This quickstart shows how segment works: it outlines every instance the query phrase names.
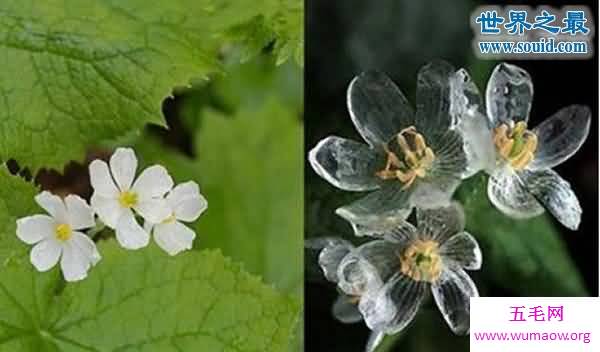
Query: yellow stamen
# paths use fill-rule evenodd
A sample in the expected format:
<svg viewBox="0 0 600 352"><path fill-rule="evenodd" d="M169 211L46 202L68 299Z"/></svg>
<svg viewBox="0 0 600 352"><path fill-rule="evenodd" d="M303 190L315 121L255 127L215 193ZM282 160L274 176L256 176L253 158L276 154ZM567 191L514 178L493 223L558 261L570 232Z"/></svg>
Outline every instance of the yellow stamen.
<svg viewBox="0 0 600 352"><path fill-rule="evenodd" d="M439 279L442 269L441 257L439 253L439 245L436 241L430 240L425 241L421 240L418 240L413 243L400 255L401 269L400 269L403 274L410 277L416 281L421 281L433 283Z"/></svg>
<svg viewBox="0 0 600 352"><path fill-rule="evenodd" d="M403 188L406 189L410 187L417 178L423 178L427 175L427 171L431 166L435 159L435 155L431 148L427 146L424 136L417 132L414 125L404 129L397 134L394 139L397 144L390 146L386 145L384 146L387 156L386 163L384 169L377 172L376 175L383 180L397 179L404 184ZM393 147L398 153L389 150ZM404 157L402 162L398 155Z"/></svg>
<svg viewBox="0 0 600 352"><path fill-rule="evenodd" d="M506 161L516 170L522 170L533 160L537 146L537 136L531 131L527 129L527 124L520 120L511 130L507 124L502 124L494 129L493 141L500 156Z"/></svg>
<svg viewBox="0 0 600 352"><path fill-rule="evenodd" d="M126 208L130 208L134 207L137 203L138 201L138 197L136 193L131 191L123 191L119 196L119 202L122 207Z"/></svg>
<svg viewBox="0 0 600 352"><path fill-rule="evenodd" d="M62 241L66 241L69 240L72 236L72 230L69 224L60 224L56 226L55 231L55 236L58 240Z"/></svg>

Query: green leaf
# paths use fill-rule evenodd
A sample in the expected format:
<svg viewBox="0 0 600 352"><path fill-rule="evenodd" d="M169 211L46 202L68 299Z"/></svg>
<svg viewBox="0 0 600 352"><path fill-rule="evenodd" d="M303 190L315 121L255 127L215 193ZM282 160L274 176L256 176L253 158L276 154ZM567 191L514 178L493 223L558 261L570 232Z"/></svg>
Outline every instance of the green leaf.
<svg viewBox="0 0 600 352"><path fill-rule="evenodd" d="M62 288L57 268L48 273L36 273L29 265L13 265L0 272L0 309L3 313L0 322L0 351L200 351L286 351L299 308L294 300L277 293L215 251L191 251L175 257L168 257L155 246L136 252L121 250L113 239L100 245L103 260L91 272L85 281L68 285L57 295Z"/></svg>
<svg viewBox="0 0 600 352"><path fill-rule="evenodd" d="M135 147L145 165L160 163L167 167L177 182L196 180L209 203L208 211L198 220L196 246L203 248L221 248L226 255L244 263L245 267L252 273L261 275L266 281L285 291L300 293L303 285L302 268L302 218L298 216L302 211L303 186L302 167L302 127L296 116L271 97L260 108L242 109L232 118L213 111L206 111L196 139L198 160L194 160L172 152L165 152L164 147L146 136Z"/></svg>
<svg viewBox="0 0 600 352"><path fill-rule="evenodd" d="M90 145L128 133L150 122L162 124L161 103L175 85L188 85L192 78L201 78L222 70L219 61L222 50L232 39L224 34L231 28L251 23L261 16L267 19L266 25L277 42L280 37L285 47L298 36L290 32L299 22L294 20L299 14L291 12L277 0L257 1L250 6L244 1L220 0L178 0L157 2L149 6L146 0L52 0L30 3L14 0L0 1L0 45L2 49L0 86L0 159L13 158L34 171L43 166L57 168L74 159L79 160ZM277 56L283 55L288 49L275 51ZM277 21L283 15L286 21Z"/></svg>
<svg viewBox="0 0 600 352"><path fill-rule="evenodd" d="M517 220L504 215L494 208L486 197L487 177L478 175L463 183L458 192L458 197L465 210L467 222L467 230L477 238L483 250L483 265L481 273L473 273L520 296L581 296L587 294L580 274L569 255L566 247L551 219L547 214L527 220Z"/></svg>
<svg viewBox="0 0 600 352"><path fill-rule="evenodd" d="M0 164L0 268L12 261L20 261L27 248L23 244L16 236L16 220L22 217L28 216L37 213L39 208L34 201L34 196L38 193L38 189L32 184L17 176L11 175L5 166Z"/></svg>

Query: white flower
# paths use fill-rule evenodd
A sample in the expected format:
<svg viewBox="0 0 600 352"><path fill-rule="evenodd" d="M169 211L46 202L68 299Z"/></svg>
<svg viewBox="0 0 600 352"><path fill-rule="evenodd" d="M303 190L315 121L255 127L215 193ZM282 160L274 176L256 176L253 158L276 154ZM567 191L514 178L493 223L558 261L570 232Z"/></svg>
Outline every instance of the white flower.
<svg viewBox="0 0 600 352"><path fill-rule="evenodd" d="M191 181L176 186L166 197L166 201L171 213L171 215L161 222L156 224L151 222L146 222L145 227L149 234L153 232L155 242L170 255L175 255L183 251L191 248L196 235L194 231L181 222L194 222L207 208L207 200L200 194L198 183Z"/></svg>
<svg viewBox="0 0 600 352"><path fill-rule="evenodd" d="M164 167L157 165L146 168L134 182L137 166L137 159L133 150L128 148L118 148L110 159L110 169L106 162L99 160L94 160L89 167L90 177L94 193L91 200L91 204L101 220L109 227L115 230L117 239L121 246L128 249L138 249L146 246L149 242L149 234L137 222L135 214L152 223L160 223L172 214L163 196L173 187L173 181Z"/></svg>
<svg viewBox="0 0 600 352"><path fill-rule="evenodd" d="M76 281L84 279L87 275L87 271L101 259L94 242L86 235L79 231L93 227L95 223L93 211L83 199L74 195L67 196L64 200L45 191L35 197L36 202L51 215L34 215L17 220L17 236L25 243L35 245L31 251L30 256L31 262L38 271L44 272L55 266L60 258L60 266L66 281Z"/></svg>
<svg viewBox="0 0 600 352"><path fill-rule="evenodd" d="M485 111L477 88L470 80L466 71L458 71L451 86L452 94L453 117L460 121L458 126L464 137L466 152L472 166L471 174L483 168L490 176L488 184L488 198L500 211L514 218L528 218L539 215L546 209L567 228L574 230L578 228L581 218L582 209L569 183L563 179L552 169L572 156L582 145L588 136L591 120L591 111L587 106L571 105L560 110L534 128L529 130L528 122L533 96L533 85L528 72L516 66L504 63L495 67L487 85Z"/></svg>

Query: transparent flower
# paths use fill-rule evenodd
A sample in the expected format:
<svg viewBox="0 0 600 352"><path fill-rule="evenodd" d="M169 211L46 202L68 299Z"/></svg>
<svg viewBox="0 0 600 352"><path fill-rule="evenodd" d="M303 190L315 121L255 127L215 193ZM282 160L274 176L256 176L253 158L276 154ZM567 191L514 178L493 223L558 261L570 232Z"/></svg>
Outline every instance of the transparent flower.
<svg viewBox="0 0 600 352"><path fill-rule="evenodd" d="M158 246L164 250L170 255L175 255L185 250L191 249L196 236L195 232L182 222L193 222L206 210L208 205L206 200L200 193L198 184L192 181L178 185L168 193L165 199L170 210L171 215L157 225L146 221L145 228L149 233L153 233L154 239Z"/></svg>
<svg viewBox="0 0 600 352"><path fill-rule="evenodd" d="M93 211L83 199L74 195L68 196L64 199L45 191L36 196L35 201L51 215L34 215L17 220L17 228L16 233L19 239L28 244L34 245L30 254L30 261L38 271L43 272L48 270L55 266L60 258L60 265L65 281L77 281L85 278L89 269L100 261L101 257L97 250L94 242L85 234L80 231L96 226Z"/></svg>
<svg viewBox="0 0 600 352"><path fill-rule="evenodd" d="M337 213L352 224L357 235L368 235L368 228L386 225L390 228L405 220L413 207L432 208L448 204L467 166L461 135L452 129L453 123L450 113L450 80L456 71L446 62L434 62L423 67L418 74L416 114L400 90L386 75L376 72L366 72L355 78L348 88L348 106L353 123L367 144L361 143L335 136L328 137L319 142L309 153L309 160L313 168L320 176L338 188L349 191L373 191L364 197L350 204L337 209Z"/></svg>
<svg viewBox="0 0 600 352"><path fill-rule="evenodd" d="M379 289L367 291L361 298L358 308L370 330L393 334L404 329L414 318L428 290L432 292L434 299L444 318L454 333L466 335L469 331L470 297L478 296L477 288L464 270L478 270L482 262L481 252L475 239L464 230L464 217L461 208L456 203L444 208L424 210L417 208L416 213L417 226L415 227L406 222L396 229L379 233L378 238L360 246L343 259L340 266L346 262L359 261L370 263L370 268L376 268L377 273L383 284ZM361 276L355 272L340 272L340 281L347 280L349 275ZM356 270L363 270L364 266L356 266Z"/></svg>
<svg viewBox="0 0 600 352"><path fill-rule="evenodd" d="M484 113L478 90L464 71L457 72L452 96L455 97L455 118L460 119L459 128L464 136L467 154L470 160L470 165L475 165L489 173L488 196L491 202L503 213L516 218L527 218L539 215L546 209L559 221L569 229L577 229L580 222L582 209L576 196L567 182L551 169L565 161L581 147L588 135L591 121L591 112L588 107L580 105L571 105L560 110L533 129L529 129L527 125L533 96L533 86L529 74L518 66L502 63L495 68L488 82L486 92L486 108Z"/></svg>
<svg viewBox="0 0 600 352"><path fill-rule="evenodd" d="M363 318L358 308L361 297L369 290L377 290L383 285L373 267L367 262L355 257L351 260L343 260L356 248L351 243L340 238L314 238L306 241L306 247L316 250L319 250L318 261L321 268L326 279L339 285L340 294L332 306L332 313L335 318L345 324L361 322ZM373 331L370 336L365 349L368 352L374 351L384 337L385 333L378 331ZM338 278L343 279L340 282ZM343 266L339 265L344 262Z"/></svg>
<svg viewBox="0 0 600 352"><path fill-rule="evenodd" d="M109 227L115 230L117 239L121 246L128 249L136 249L144 247L149 243L149 233L136 221L135 214L152 223L159 223L168 218L172 212L163 196L173 187L173 182L165 168L159 165L151 166L144 170L134 183L137 166L137 159L133 150L128 148L118 148L110 159L110 166L102 160L95 160L89 165L90 178L94 193L91 199L91 204L101 220Z"/></svg>

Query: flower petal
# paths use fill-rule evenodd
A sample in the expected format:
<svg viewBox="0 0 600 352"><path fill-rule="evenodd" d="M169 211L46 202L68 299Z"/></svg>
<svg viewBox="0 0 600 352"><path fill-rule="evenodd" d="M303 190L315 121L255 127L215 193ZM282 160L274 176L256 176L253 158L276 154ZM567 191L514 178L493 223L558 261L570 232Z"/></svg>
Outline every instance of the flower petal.
<svg viewBox="0 0 600 352"><path fill-rule="evenodd" d="M470 120L474 118L477 118L485 113L481 95L478 88L472 80L468 72L464 69L459 69L449 77L450 93L450 114L453 120L452 126L459 124L461 121Z"/></svg>
<svg viewBox="0 0 600 352"><path fill-rule="evenodd" d="M432 284L431 289L436 303L448 325L455 334L464 335L469 333L470 323L470 297L475 297L479 296L476 286L467 274L459 267L452 266L444 268L438 281Z"/></svg>
<svg viewBox="0 0 600 352"><path fill-rule="evenodd" d="M534 155L535 156L528 169L535 170L548 169L560 164L572 156L583 144L588 136L591 122L591 111L587 106L577 105L572 105L560 110L536 127L533 131L536 135L538 139L538 147Z"/></svg>
<svg viewBox="0 0 600 352"><path fill-rule="evenodd" d="M115 184L113 180L107 163L98 159L90 162L89 169L90 181L95 193L97 193L105 197L111 197L115 198L119 195L119 190Z"/></svg>
<svg viewBox="0 0 600 352"><path fill-rule="evenodd" d="M443 244L452 236L463 231L465 224L465 219L464 212L460 204L454 202L448 206L432 209L423 209L417 208L416 212L418 232L424 239L431 239L441 244Z"/></svg>
<svg viewBox="0 0 600 352"><path fill-rule="evenodd" d="M376 331L372 331L369 336L365 349L366 352L374 352L379 345L383 340L384 336L385 338L385 333Z"/></svg>
<svg viewBox="0 0 600 352"><path fill-rule="evenodd" d="M74 230L79 230L93 227L95 224L94 212L87 202L80 197L76 195L70 195L65 198L66 208L70 226Z"/></svg>
<svg viewBox="0 0 600 352"><path fill-rule="evenodd" d="M415 123L418 131L422 133L427 137L433 136L440 131L445 131L452 126L453 121L450 112L450 101L451 97L450 80L455 75L455 70L449 63L437 60L430 63L422 67L419 71L417 79L417 84L416 99L417 103Z"/></svg>
<svg viewBox="0 0 600 352"><path fill-rule="evenodd" d="M134 151L130 148L118 148L113 154L110 159L110 168L115 181L122 192L130 189L137 169L138 161Z"/></svg>
<svg viewBox="0 0 600 352"><path fill-rule="evenodd" d="M362 296L368 291L377 289L381 287L382 281L375 267L359 256L355 255L351 255L355 252L350 252L349 255L344 256L337 268L337 276L338 288L343 292L351 296Z"/></svg>
<svg viewBox="0 0 600 352"><path fill-rule="evenodd" d="M523 182L512 169L507 167L496 169L490 176L487 188L488 197L492 204L499 210L505 214L514 218L520 219L533 217L542 214L544 209L540 204L527 190Z"/></svg>
<svg viewBox="0 0 600 352"><path fill-rule="evenodd" d="M389 334L393 334L401 331L413 320L427 291L428 284L416 281L397 272L382 288L378 290L370 291L363 296L359 304L359 309L362 314L366 324L372 331L384 331Z"/></svg>
<svg viewBox="0 0 600 352"><path fill-rule="evenodd" d="M116 230L116 237L121 246L124 248L133 250L145 247L148 245L150 237L148 233L138 224L131 210L128 209L123 212L117 223Z"/></svg>
<svg viewBox="0 0 600 352"><path fill-rule="evenodd" d="M318 250L320 250L318 257L318 261L322 271L327 280L334 282L338 281L337 273L338 267L343 258L355 247L349 242L340 238L313 238L305 241L307 248Z"/></svg>
<svg viewBox="0 0 600 352"><path fill-rule="evenodd" d="M157 224L163 221L169 217L172 213L172 211L167 204L166 199L154 199L150 198L150 199L141 200L134 208L136 212L146 220L152 223Z"/></svg>
<svg viewBox="0 0 600 352"><path fill-rule="evenodd" d="M102 258L100 254L97 249L96 245L92 239L83 233L79 232L73 232L71 243L72 246L81 252L83 256L87 259L92 266L96 265Z"/></svg>
<svg viewBox="0 0 600 352"><path fill-rule="evenodd" d="M354 323L362 321L362 317L358 309L357 303L354 302L355 297L350 296L342 294L340 294L337 298L332 307L332 313L335 318L339 321L347 324Z"/></svg>
<svg viewBox="0 0 600 352"><path fill-rule="evenodd" d="M467 270L478 270L481 268L482 260L482 254L479 246L476 240L468 232L461 232L448 239L440 248L440 253L444 260L449 260L459 265Z"/></svg>
<svg viewBox="0 0 600 352"><path fill-rule="evenodd" d="M401 91L384 73L369 71L355 77L348 88L347 97L348 108L353 122L357 130L368 144L373 147L378 147L390 141L392 137L403 129L414 124L414 111Z"/></svg>
<svg viewBox="0 0 600 352"><path fill-rule="evenodd" d="M208 205L207 201L200 193L198 183L191 181L177 185L173 190L171 190L166 198L168 205L172 210L178 220L189 222L193 222L207 209Z"/></svg>
<svg viewBox="0 0 600 352"><path fill-rule="evenodd" d="M417 234L417 230L414 225L405 220L405 221L392 225L388 224L384 224L380 226L374 225L376 226L367 227L357 226L360 230L361 233L367 236L383 239L387 241L401 245L405 244L409 241L418 238Z"/></svg>
<svg viewBox="0 0 600 352"><path fill-rule="evenodd" d="M149 198L162 197L173 188L173 180L164 167L160 165L155 165L145 169L135 182L132 188L141 198Z"/></svg>
<svg viewBox="0 0 600 352"><path fill-rule="evenodd" d="M381 189L372 192L366 196L350 204L337 209L336 213L351 223L357 236L363 236L369 234L363 230L370 228L386 226L391 227L402 223L410 213L412 206L409 201L411 190L403 190L402 186L399 182L391 181L383 185Z"/></svg>
<svg viewBox="0 0 600 352"><path fill-rule="evenodd" d="M60 264L65 280L69 282L79 281L87 277L87 273L91 266L94 259L88 256L87 249L82 250L76 241L68 241L63 244L63 253Z"/></svg>
<svg viewBox="0 0 600 352"><path fill-rule="evenodd" d="M94 210L104 224L113 229L117 227L118 220L126 209L122 207L117 199L113 198L109 198L101 195L97 193L93 193L91 200L91 205Z"/></svg>
<svg viewBox="0 0 600 352"><path fill-rule="evenodd" d="M67 216L65 205L62 199L58 196L51 193L47 191L44 191L39 194L35 196L35 201L54 218L57 222L61 223L65 223L68 221Z"/></svg>
<svg viewBox="0 0 600 352"><path fill-rule="evenodd" d="M524 70L514 65L502 63L495 67L488 82L486 90L486 102L489 127L493 128L503 123L509 124L513 121L528 121L533 95L533 85L529 74Z"/></svg>
<svg viewBox="0 0 600 352"><path fill-rule="evenodd" d="M61 246L54 238L47 238L36 244L32 249L30 255L30 261L39 272L44 272L50 269L55 266L58 261L62 251Z"/></svg>
<svg viewBox="0 0 600 352"><path fill-rule="evenodd" d="M158 246L167 252L169 255L173 256L185 250L188 250L192 248L193 242L196 236L195 232L183 224L177 221L173 222L174 223L159 224L154 227L154 239Z"/></svg>
<svg viewBox="0 0 600 352"><path fill-rule="evenodd" d="M549 169L538 171L525 171L519 174L529 193L535 197L558 221L571 230L576 230L579 226L581 219L582 210L578 200L569 183L560 177L557 173Z"/></svg>
<svg viewBox="0 0 600 352"><path fill-rule="evenodd" d="M56 223L54 219L46 215L32 215L34 216L25 217L17 220L17 226L16 233L19 239L27 244L34 244L46 238L54 235Z"/></svg>
<svg viewBox="0 0 600 352"><path fill-rule="evenodd" d="M357 247L349 256L350 257L355 256L369 264L369 270L375 269L378 278L385 282L393 275L399 271L401 263L398 257L400 252L401 254L407 243L400 244L383 240L374 240L365 243Z"/></svg>
<svg viewBox="0 0 600 352"><path fill-rule="evenodd" d="M312 167L318 175L322 177L336 187L344 190L353 191L361 191L372 190L378 188L381 181L376 177L376 172L382 169L385 165L385 161L382 154L362 143L357 142L339 137L331 136L320 141L309 153L309 160Z"/></svg>

